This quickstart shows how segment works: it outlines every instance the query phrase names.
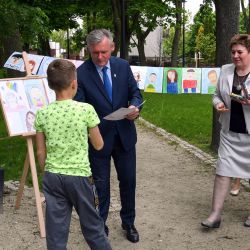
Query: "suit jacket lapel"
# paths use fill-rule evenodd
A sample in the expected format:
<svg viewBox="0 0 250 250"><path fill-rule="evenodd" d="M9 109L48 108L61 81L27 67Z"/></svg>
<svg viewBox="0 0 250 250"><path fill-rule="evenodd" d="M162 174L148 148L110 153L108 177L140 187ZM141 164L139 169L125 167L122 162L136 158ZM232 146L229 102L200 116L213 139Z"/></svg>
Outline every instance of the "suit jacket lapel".
<svg viewBox="0 0 250 250"><path fill-rule="evenodd" d="M118 72L118 68L115 62L114 61L114 60L111 56L110 61L111 74L112 82L112 88L113 102L113 106L115 106L116 98L116 93L119 91L118 88L119 87L117 79L118 74L121 74L121 72Z"/></svg>
<svg viewBox="0 0 250 250"><path fill-rule="evenodd" d="M232 68L231 66L230 71L227 76L228 83L229 87L229 92L231 92L233 83L234 73L235 67L232 63Z"/></svg>

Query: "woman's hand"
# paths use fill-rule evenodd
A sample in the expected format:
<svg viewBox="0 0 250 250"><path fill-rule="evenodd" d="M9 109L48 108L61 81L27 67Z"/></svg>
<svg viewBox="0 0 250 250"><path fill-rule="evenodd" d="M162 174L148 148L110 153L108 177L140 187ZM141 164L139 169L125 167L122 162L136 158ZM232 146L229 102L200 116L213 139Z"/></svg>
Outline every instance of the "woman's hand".
<svg viewBox="0 0 250 250"><path fill-rule="evenodd" d="M229 111L228 107L227 109L225 105L222 101L220 104L219 102L216 106L216 110L219 112L228 112Z"/></svg>
<svg viewBox="0 0 250 250"><path fill-rule="evenodd" d="M250 99L246 99L243 101L241 101L241 104L246 105L250 105Z"/></svg>

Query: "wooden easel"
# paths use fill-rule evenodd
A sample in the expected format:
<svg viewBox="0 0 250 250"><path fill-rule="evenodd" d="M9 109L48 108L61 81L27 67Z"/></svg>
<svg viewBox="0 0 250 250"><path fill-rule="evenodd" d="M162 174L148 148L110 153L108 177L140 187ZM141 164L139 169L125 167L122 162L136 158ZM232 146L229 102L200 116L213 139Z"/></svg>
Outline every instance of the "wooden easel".
<svg viewBox="0 0 250 250"><path fill-rule="evenodd" d="M32 180L35 196L38 219L40 231L40 235L43 239L45 236L45 226L43 212L42 208L42 204L44 200L41 196L40 194L38 182L36 166L33 147L33 142L34 134L29 134L31 135L22 135L26 138L27 144L27 149L28 149L25 160L24 165L22 176L20 182L19 190L18 191L16 200L15 209L19 209L20 206L25 184L29 168L30 167L31 172Z"/></svg>
<svg viewBox="0 0 250 250"><path fill-rule="evenodd" d="M27 142L27 152L25 160L24 165L22 176L20 182L19 190L18 191L16 200L15 209L19 209L21 202L22 197L27 176L29 168L30 167L32 179L33 186L35 195L36 205L37 211L41 238L44 238L46 234L45 233L45 225L42 207L42 203L44 202L44 198L42 198L40 194L38 181L37 174L36 165L33 146L33 139L35 135L35 133L31 133L29 134L24 134L23 137L25 137ZM23 58L26 69L27 74L27 78L31 76L31 71L29 65L27 56L26 52L23 52Z"/></svg>

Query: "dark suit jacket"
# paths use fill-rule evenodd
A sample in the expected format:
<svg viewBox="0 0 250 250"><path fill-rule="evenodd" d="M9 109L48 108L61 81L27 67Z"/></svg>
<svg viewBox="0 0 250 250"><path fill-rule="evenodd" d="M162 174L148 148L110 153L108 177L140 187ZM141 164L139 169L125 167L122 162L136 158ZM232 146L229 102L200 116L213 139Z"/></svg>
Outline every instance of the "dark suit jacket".
<svg viewBox="0 0 250 250"><path fill-rule="evenodd" d="M133 121L126 119L118 121L107 121L102 118L121 107L127 107L131 105L137 106L142 103L142 97L129 65L127 61L116 57L111 57L110 62L112 81L112 90L113 100L111 104L105 90L100 76L92 60L88 60L81 65L77 70L78 90L74 99L78 101L90 103L94 107L101 121L99 128L104 140L104 148L100 151L95 151L90 145L90 150L94 153L101 156L110 154L112 150L114 134L118 133L122 144L125 150L128 150L135 146L137 139L135 126Z"/></svg>

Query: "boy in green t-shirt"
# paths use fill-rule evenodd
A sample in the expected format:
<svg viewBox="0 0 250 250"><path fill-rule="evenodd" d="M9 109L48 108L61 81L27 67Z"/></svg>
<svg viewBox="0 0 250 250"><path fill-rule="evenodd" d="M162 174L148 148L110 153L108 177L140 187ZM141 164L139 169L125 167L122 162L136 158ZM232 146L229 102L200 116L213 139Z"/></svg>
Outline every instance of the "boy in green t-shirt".
<svg viewBox="0 0 250 250"><path fill-rule="evenodd" d="M37 153L39 164L46 170L43 179L43 190L46 201L46 232L47 248L50 250L62 250L66 249L69 231L72 209L74 207L79 216L82 233L88 244L91 249L98 250L111 249L111 248L104 230L104 225L102 220L99 216L95 202L95 188L91 176L91 171L88 156L88 138L95 149L100 150L103 146L103 141L99 131L98 125L100 121L94 109L90 104L73 101L72 99L76 93L77 88L76 71L74 64L66 60L58 59L49 64L47 74L49 87L55 91L56 95L56 101L37 111L35 123L37 146Z"/></svg>

